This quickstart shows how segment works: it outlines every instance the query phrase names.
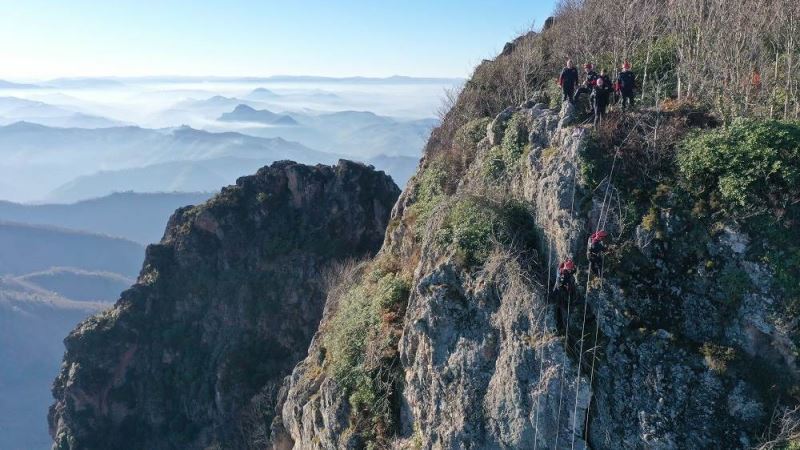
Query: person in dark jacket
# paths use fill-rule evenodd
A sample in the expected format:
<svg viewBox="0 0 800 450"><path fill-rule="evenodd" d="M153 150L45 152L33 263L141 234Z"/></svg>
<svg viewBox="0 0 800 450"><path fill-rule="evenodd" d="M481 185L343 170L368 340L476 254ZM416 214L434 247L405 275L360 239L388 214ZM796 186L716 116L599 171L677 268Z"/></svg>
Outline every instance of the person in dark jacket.
<svg viewBox="0 0 800 450"><path fill-rule="evenodd" d="M561 86L563 95L562 98L562 102L566 100L574 103L574 95L575 89L578 83L578 73L576 68L575 68L571 59L568 59L565 67L563 68L558 80L559 85Z"/></svg>
<svg viewBox="0 0 800 450"><path fill-rule="evenodd" d="M592 90L595 85L598 78L598 74L594 70L594 66L590 63L586 63L584 66L584 71L586 75L583 85L576 91L575 96L576 100L581 94L590 94Z"/></svg>
<svg viewBox="0 0 800 450"><path fill-rule="evenodd" d="M629 62L627 61L622 64L622 70L619 74L614 87L621 97L622 109L625 110L629 107L633 108L634 104L634 93L636 86L636 80L635 73L630 70L631 66Z"/></svg>
<svg viewBox="0 0 800 450"><path fill-rule="evenodd" d="M588 242L587 257L590 263L591 272L596 276L600 276L603 263L603 258L606 248L603 241L607 235L606 231L600 230L591 235Z"/></svg>
<svg viewBox="0 0 800 450"><path fill-rule="evenodd" d="M595 127L599 126L606 114L607 107L610 101L611 91L611 86L605 82L604 78L598 77L590 97L592 108L594 112L594 125Z"/></svg>

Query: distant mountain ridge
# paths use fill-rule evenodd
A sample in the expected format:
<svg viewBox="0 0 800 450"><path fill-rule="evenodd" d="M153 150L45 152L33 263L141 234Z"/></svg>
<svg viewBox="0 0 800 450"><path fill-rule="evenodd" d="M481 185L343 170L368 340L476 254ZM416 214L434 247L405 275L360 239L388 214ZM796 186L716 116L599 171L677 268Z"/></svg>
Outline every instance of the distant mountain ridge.
<svg viewBox="0 0 800 450"><path fill-rule="evenodd" d="M160 129L149 129L132 126L92 129L70 128L56 128L22 122L0 127L0 178L6 184L16 189L11 192L0 192L0 198L22 201L40 200L53 190L79 176L95 173L100 168L107 171L130 169L171 162L205 160L221 158L244 158L260 160L262 166L277 160L291 159L306 163L330 162L338 158L279 137L260 137L231 132L216 133L187 127ZM90 196L94 197L111 193L104 192ZM131 190L130 186L115 190Z"/></svg>
<svg viewBox="0 0 800 450"><path fill-rule="evenodd" d="M285 126L293 126L298 125L297 120L286 114L280 114L274 113L268 110L257 110L245 104L238 104L232 112L224 113L217 120L224 121L249 122L256 122L266 124Z"/></svg>
<svg viewBox="0 0 800 450"><path fill-rule="evenodd" d="M48 86L68 86L79 87L105 84L112 86L117 86L127 83L179 83L208 81L213 82L241 82L246 83L297 82L364 83L387 84L421 84L451 82L456 83L464 82L464 78L436 77L416 77L396 75L385 77L363 77L359 76L343 77L310 76L304 75L275 75L273 76L260 77L198 76L154 76L132 77L82 77L53 79L40 84Z"/></svg>
<svg viewBox="0 0 800 450"><path fill-rule="evenodd" d="M119 297L120 293L134 283L136 279L109 272L94 272L66 267L55 267L48 270L31 273L18 277L17 281L29 283L70 300L85 302L113 302Z"/></svg>
<svg viewBox="0 0 800 450"><path fill-rule="evenodd" d="M124 238L144 245L160 240L165 225L172 212L179 207L202 203L210 197L212 193L195 192L155 193L121 192L106 196L69 204L49 204L29 205L0 201L0 221L23 223L33 225L42 225L53 226Z"/></svg>
<svg viewBox="0 0 800 450"><path fill-rule="evenodd" d="M0 274L22 275L61 266L66 266L91 271L110 271L128 276L136 276L144 253L144 246L129 240L89 233L44 226L38 226L9 222L0 222Z"/></svg>

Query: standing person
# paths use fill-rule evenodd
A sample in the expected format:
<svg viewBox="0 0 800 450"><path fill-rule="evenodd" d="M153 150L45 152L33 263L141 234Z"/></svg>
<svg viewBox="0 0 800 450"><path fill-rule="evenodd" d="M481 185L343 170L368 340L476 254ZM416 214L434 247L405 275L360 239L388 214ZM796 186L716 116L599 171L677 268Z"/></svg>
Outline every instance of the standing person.
<svg viewBox="0 0 800 450"><path fill-rule="evenodd" d="M590 97L593 110L594 110L594 126L598 127L602 121L606 114L606 110L610 100L611 90L611 86L606 84L604 78L598 77Z"/></svg>
<svg viewBox="0 0 800 450"><path fill-rule="evenodd" d="M629 107L633 108L634 104L634 91L636 87L636 80L635 73L630 70L631 64L627 61L625 61L622 66L622 70L619 74L615 86L616 91L621 95L622 109L625 110Z"/></svg>
<svg viewBox="0 0 800 450"><path fill-rule="evenodd" d="M567 100L574 104L574 95L575 89L578 83L578 74L577 69L574 67L572 59L568 59L566 63L566 67L563 68L559 78L558 82L562 89L563 96L562 97L562 102Z"/></svg>
<svg viewBox="0 0 800 450"><path fill-rule="evenodd" d="M590 94L592 90L595 85L598 78L598 74L594 71L594 67L592 63L585 63L584 66L584 70L586 77L582 87L577 90L575 96L576 100L580 95L585 93Z"/></svg>

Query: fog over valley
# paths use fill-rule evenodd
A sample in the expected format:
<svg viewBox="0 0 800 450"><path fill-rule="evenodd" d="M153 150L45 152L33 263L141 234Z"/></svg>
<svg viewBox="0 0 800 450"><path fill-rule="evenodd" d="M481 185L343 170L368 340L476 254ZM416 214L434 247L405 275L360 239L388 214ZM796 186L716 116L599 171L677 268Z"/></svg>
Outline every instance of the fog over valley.
<svg viewBox="0 0 800 450"><path fill-rule="evenodd" d="M144 260L146 245L160 241L170 217L177 208L203 203L223 188L279 159L308 164L334 164L341 158L370 164L390 175L401 189L415 170L446 90L459 85L461 80L394 77L388 79L296 77L243 78L148 77L144 78L65 78L32 82L0 81L0 330L0 449L44 449L50 446L45 413L52 400L50 389L64 351L62 340L83 319L112 305L135 281Z"/></svg>

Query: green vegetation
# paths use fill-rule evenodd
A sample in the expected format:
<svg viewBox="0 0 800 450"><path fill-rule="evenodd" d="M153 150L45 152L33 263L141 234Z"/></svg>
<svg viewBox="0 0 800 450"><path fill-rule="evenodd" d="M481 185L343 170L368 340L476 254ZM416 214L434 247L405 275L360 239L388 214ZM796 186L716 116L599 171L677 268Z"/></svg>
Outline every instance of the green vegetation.
<svg viewBox="0 0 800 450"><path fill-rule="evenodd" d="M339 301L338 308L331 322L330 330L325 335L326 358L329 362L329 368L332 374L346 389L351 390L359 384L367 371L365 365L366 346L369 339L378 333L383 310L408 298L409 282L393 273L381 273L377 271L370 274L363 283L352 287Z"/></svg>
<svg viewBox="0 0 800 450"><path fill-rule="evenodd" d="M704 356L706 365L712 370L719 373L724 373L727 369L730 363L736 360L736 351L732 348L718 345L711 343L704 343L700 350L701 354Z"/></svg>
<svg viewBox="0 0 800 450"><path fill-rule="evenodd" d="M453 245L457 262L465 267L482 264L490 254L494 241L504 244L516 242L523 247L533 247L535 240L533 220L530 212L521 203L511 202L501 205L495 205L484 199L476 197L466 197L456 202L449 211L444 223L436 236L437 242L444 247Z"/></svg>
<svg viewBox="0 0 800 450"><path fill-rule="evenodd" d="M383 268L378 260L358 285L351 286L339 300L338 307L324 336L323 345L329 374L339 382L349 399L352 409L351 419L353 430L369 443L380 443L391 431L394 426L396 410L394 389L400 382L397 348L399 333L392 332L392 327L402 314L409 295L410 281L392 270Z"/></svg>
<svg viewBox="0 0 800 450"><path fill-rule="evenodd" d="M429 163L417 176L417 187L414 202L409 209L407 216L412 220L415 237L419 240L435 206L441 202L445 197L454 193L458 182L477 152L478 143L486 137L486 129L491 120L487 118L479 118L468 122L457 130L454 136L452 146L449 151L440 153L432 157Z"/></svg>
<svg viewBox="0 0 800 450"><path fill-rule="evenodd" d="M453 142L455 146L462 150L474 152L479 142L486 137L486 131L491 119L487 117L472 120L457 130L454 136Z"/></svg>
<svg viewBox="0 0 800 450"><path fill-rule="evenodd" d="M414 203L410 207L407 215L413 222L413 228L416 239L420 240L422 235L422 231L427 223L434 208L445 196L445 187L448 177L448 171L444 159L440 157L436 157L417 175L416 194Z"/></svg>
<svg viewBox="0 0 800 450"><path fill-rule="evenodd" d="M517 113L512 116L504 125L504 133L500 145L491 148L488 153L483 170L485 175L488 179L495 180L501 179L515 168L529 150L528 139L528 131L524 115Z"/></svg>
<svg viewBox="0 0 800 450"><path fill-rule="evenodd" d="M737 120L731 126L708 132L695 134L684 141L678 156L680 172L694 193L706 196L716 192L720 197L727 212L741 216L756 214L771 209L781 211L793 202L800 200L800 124L773 120L762 121L750 120Z"/></svg>

